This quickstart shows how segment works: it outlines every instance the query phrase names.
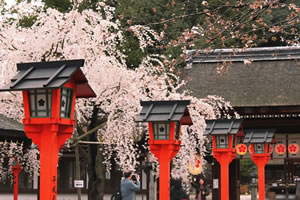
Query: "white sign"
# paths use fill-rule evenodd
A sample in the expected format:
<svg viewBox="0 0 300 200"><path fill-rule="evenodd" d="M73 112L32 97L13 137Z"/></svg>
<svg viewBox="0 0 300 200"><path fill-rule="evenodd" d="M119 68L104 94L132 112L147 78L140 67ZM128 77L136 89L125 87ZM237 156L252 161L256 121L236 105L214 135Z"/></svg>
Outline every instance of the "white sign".
<svg viewBox="0 0 300 200"><path fill-rule="evenodd" d="M219 187L219 179L213 179L213 189L218 189Z"/></svg>
<svg viewBox="0 0 300 200"><path fill-rule="evenodd" d="M274 187L277 187L279 185L276 183L272 183L273 188Z"/></svg>
<svg viewBox="0 0 300 200"><path fill-rule="evenodd" d="M74 180L74 187L77 188L83 188L84 186L84 181L82 180Z"/></svg>

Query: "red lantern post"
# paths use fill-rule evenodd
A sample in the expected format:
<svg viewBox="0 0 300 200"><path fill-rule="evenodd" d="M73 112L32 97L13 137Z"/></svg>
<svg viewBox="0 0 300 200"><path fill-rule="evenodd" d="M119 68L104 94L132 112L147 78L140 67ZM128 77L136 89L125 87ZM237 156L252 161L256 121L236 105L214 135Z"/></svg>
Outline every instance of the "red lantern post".
<svg viewBox="0 0 300 200"><path fill-rule="evenodd" d="M242 120L240 119L228 120L206 120L207 126L205 131L205 135L212 135L212 142L213 146L212 150L214 158L219 162L221 170L221 200L229 200L229 165L235 157L236 153L236 144L237 136L241 137L244 135L241 124Z"/></svg>
<svg viewBox="0 0 300 200"><path fill-rule="evenodd" d="M213 136L213 155L215 159L219 162L221 171L221 199L224 200L229 200L229 165L235 157L236 153L236 152L235 148L228 147L223 149L224 148L216 148L216 136ZM236 136L230 135L229 138L229 145L232 146L233 138Z"/></svg>
<svg viewBox="0 0 300 200"><path fill-rule="evenodd" d="M57 200L57 176L58 154L60 147L64 144L67 139L71 137L75 123L74 118L74 110L76 97L95 97L95 94L88 84L83 72L79 69L84 65L84 60L70 60L68 61L40 62L41 63L25 63L17 65L19 72L12 80L10 84L0 90L1 91L13 91L20 90L23 92L24 114L25 116L23 120L24 130L27 136L39 147L40 155L40 200Z"/></svg>
<svg viewBox="0 0 300 200"><path fill-rule="evenodd" d="M188 110L186 107L191 101L142 101L141 104L143 107L138 119L135 121L140 122L148 122L149 130L149 141L148 141L151 152L158 158L160 165L159 199L164 200L170 200L170 164L171 160L178 152L180 148L181 141L180 140L180 133L181 125L192 125Z"/></svg>
<svg viewBox="0 0 300 200"><path fill-rule="evenodd" d="M150 150L159 161L160 165L160 171L159 176L160 180L159 185L159 191L160 199L164 199L169 200L170 198L170 163L172 159L178 152L179 151L181 142L173 140L174 141L166 140L154 140L153 137L153 123L149 122L149 131L150 137L149 142L148 140ZM172 134L174 138L174 123L176 122L171 122L170 134L170 138L172 137L171 134Z"/></svg>
<svg viewBox="0 0 300 200"><path fill-rule="evenodd" d="M18 200L18 178L19 174L22 170L22 167L18 164L20 163L16 160L12 161L14 162L13 166L11 167L13 174L14 191L14 200Z"/></svg>
<svg viewBox="0 0 300 200"><path fill-rule="evenodd" d="M273 138L275 131L274 129L252 129L250 130L245 130L246 134L244 141L244 143L250 143L249 150L250 153L253 161L257 166L258 170L258 184L259 196L259 200L265 200L265 166L268 162L270 160L272 149L272 143L275 143L275 139Z"/></svg>
<svg viewBox="0 0 300 200"><path fill-rule="evenodd" d="M255 151L250 151L252 152L251 154L253 162L257 165L258 171L258 183L259 199L265 200L265 166L268 162L270 159L270 155L272 154L267 152L269 151L265 150L264 153L255 153ZM268 148L268 144L264 144L264 148L266 149ZM254 144L251 144L253 150L254 147Z"/></svg>

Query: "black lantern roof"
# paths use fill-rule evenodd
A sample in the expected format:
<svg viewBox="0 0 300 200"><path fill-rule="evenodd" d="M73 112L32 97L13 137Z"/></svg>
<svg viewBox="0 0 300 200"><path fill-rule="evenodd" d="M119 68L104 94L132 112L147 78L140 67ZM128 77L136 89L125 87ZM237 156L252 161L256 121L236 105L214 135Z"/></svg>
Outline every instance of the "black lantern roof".
<svg viewBox="0 0 300 200"><path fill-rule="evenodd" d="M275 129L246 129L244 130L246 134L243 143L253 144L256 143L271 143L274 135L275 133Z"/></svg>
<svg viewBox="0 0 300 200"><path fill-rule="evenodd" d="M15 77L11 79L11 83L0 89L0 91L16 91L34 89L53 89L62 87L66 83L72 78L74 77L77 87L77 93L76 97L96 97L96 95L89 85L87 80L80 68L85 64L83 58L78 60L53 61L49 62L23 63L17 64L17 68L19 72Z"/></svg>
<svg viewBox="0 0 300 200"><path fill-rule="evenodd" d="M143 107L136 121L137 122L156 122L175 121L181 121L182 125L192 125L192 121L189 114L187 107L190 103L190 101L188 100L179 100L175 101L141 101L141 106L144 106Z"/></svg>
<svg viewBox="0 0 300 200"><path fill-rule="evenodd" d="M206 124L207 124L204 134L205 135L221 135L236 134L242 129L242 125L241 124L243 120L241 119L219 119L217 120L206 120Z"/></svg>

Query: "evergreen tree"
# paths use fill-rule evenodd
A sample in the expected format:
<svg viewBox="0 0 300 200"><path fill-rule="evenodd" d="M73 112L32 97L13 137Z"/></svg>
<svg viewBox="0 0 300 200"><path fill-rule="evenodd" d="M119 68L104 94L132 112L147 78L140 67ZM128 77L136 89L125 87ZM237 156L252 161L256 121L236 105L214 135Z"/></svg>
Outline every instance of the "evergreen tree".
<svg viewBox="0 0 300 200"><path fill-rule="evenodd" d="M298 44L300 35L299 10L300 0L276 0L272 1L258 0L205 0L155 0L151 1L147 0L68 0L42 0L45 4L46 8L50 7L58 10L61 12L68 12L75 7L81 11L87 9L91 9L96 10L97 3L102 2L108 4L115 12L115 20L120 20L124 41L118 45L126 56L126 63L129 68L136 68L146 56L153 53L162 55L177 67L185 64L185 58L183 53L187 49L205 49L228 48L243 48L261 46L282 46ZM139 42L135 34L130 28L136 25L142 25L148 27L156 32L160 36L160 40L142 50L138 48ZM35 18L30 16L24 20L24 26L29 26Z"/></svg>

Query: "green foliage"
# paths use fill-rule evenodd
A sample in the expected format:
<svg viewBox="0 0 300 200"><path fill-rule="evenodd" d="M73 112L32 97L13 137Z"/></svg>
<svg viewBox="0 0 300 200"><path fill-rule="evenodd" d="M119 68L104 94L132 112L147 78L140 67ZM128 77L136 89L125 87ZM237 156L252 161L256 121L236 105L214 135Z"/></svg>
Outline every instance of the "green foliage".
<svg viewBox="0 0 300 200"><path fill-rule="evenodd" d="M32 26L35 22L37 18L36 16L32 15L28 16L24 16L19 22L19 26L25 27L28 28Z"/></svg>
<svg viewBox="0 0 300 200"><path fill-rule="evenodd" d="M145 0L140 0L136 1L128 0L120 0L114 3L110 4L116 8L116 18L120 19L122 27L125 29L132 25L144 25L149 27L154 30L159 34L163 32L165 36L162 39L159 43L156 43L154 47L147 48L144 53L132 51L132 47L128 44L137 44L137 39L132 35L126 34L126 40L130 41L125 43L121 47L124 51L127 56L127 62L128 66L132 66L136 67L140 62L144 56L151 53L158 54L162 54L171 59L178 58L182 51L180 47L176 47L171 45L167 45L173 40L176 41L179 36L181 36L183 31L191 26L191 22L185 19L181 18L176 18L180 15L184 15L186 13L185 8L185 4L189 3L184 1L160 0L151 1ZM173 17L175 19L168 20Z"/></svg>
<svg viewBox="0 0 300 200"><path fill-rule="evenodd" d="M124 36L125 40L123 42L120 46L121 49L123 49L123 52L126 56L127 54L126 63L127 67L132 68L137 68L141 62L142 60L142 58L146 56L146 53L142 51L139 47L139 43L136 38L133 37L131 33L132 32L125 32Z"/></svg>
<svg viewBox="0 0 300 200"><path fill-rule="evenodd" d="M182 0L156 0L152 1L144 0L120 0L116 1L109 1L111 6L116 7L116 18L120 19L122 27L125 29L132 25L144 25L149 27L154 30L159 34L164 33L165 37L155 47L146 49L146 54L136 54L129 50L130 46L123 45L124 51L128 57L126 62L131 66L137 66L138 62L143 59L138 56L144 56L151 53L157 53L165 55L169 59L177 59L176 65L181 66L185 61L180 57L183 52L183 45L188 49L221 48L234 48L248 46L248 47L257 46L264 46L271 40L273 44L278 46L287 44L279 41L279 39L275 41L273 36L269 31L269 27L278 21L278 16L282 15L281 19L287 17L289 13L287 7L283 8L286 12L279 15L275 12L272 12L273 9L267 5L261 8L250 8L250 3L254 3L254 0L245 0L242 5L238 5L238 2L234 0L208 0L206 5L205 1L193 0L186 1ZM194 27L198 27L198 35L188 41L183 36L186 30L190 30ZM136 39L133 35L124 37L130 41L123 44L131 44ZM236 33L236 37L232 37L232 32ZM226 25L228 30L223 29ZM281 32L277 35L283 35Z"/></svg>
<svg viewBox="0 0 300 200"><path fill-rule="evenodd" d="M91 9L96 10L96 6L98 2L103 2L111 6L115 11L115 19L120 21L123 32L125 41L120 44L119 49L127 55L126 62L128 67L133 68L137 67L141 62L144 57L150 54L158 54L163 55L179 68L185 65L185 61L183 56L183 49L228 48L236 48L262 46L285 46L290 44L299 38L300 24L289 23L288 19L300 14L289 7L290 3L296 5L300 5L300 0L293 0L279 1L279 5L273 5L271 1L245 0L241 1L231 0L208 0L204 1L194 0L129 0L83 0L80 4L75 6L80 11L87 9ZM147 48L142 51L139 47L139 42L135 35L127 29L133 25L143 25L149 27L157 33L164 36L152 46ZM43 0L46 6L56 9L62 12L68 12L73 8L76 1L68 0ZM275 25L282 27L280 31L273 32L269 30ZM24 19L25 26L30 26L32 19ZM193 27L197 31L191 31ZM103 10L98 13L103 14ZM191 32L193 36L189 38Z"/></svg>
<svg viewBox="0 0 300 200"><path fill-rule="evenodd" d="M250 183L252 177L251 177L257 170L257 168L254 162L250 159L241 159L240 162L240 177L241 183Z"/></svg>
<svg viewBox="0 0 300 200"><path fill-rule="evenodd" d="M78 8L80 12L86 9L89 9L96 10L96 6L98 2L101 2L101 0L85 0L83 1L79 4Z"/></svg>
<svg viewBox="0 0 300 200"><path fill-rule="evenodd" d="M43 0L44 4L45 2L46 9L47 7L51 8L59 10L59 11L65 13L63 12L67 12L71 10L72 8L72 4L70 0Z"/></svg>

